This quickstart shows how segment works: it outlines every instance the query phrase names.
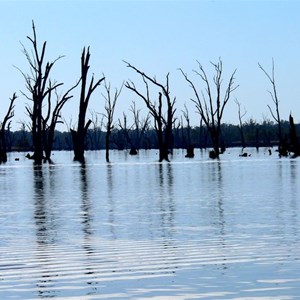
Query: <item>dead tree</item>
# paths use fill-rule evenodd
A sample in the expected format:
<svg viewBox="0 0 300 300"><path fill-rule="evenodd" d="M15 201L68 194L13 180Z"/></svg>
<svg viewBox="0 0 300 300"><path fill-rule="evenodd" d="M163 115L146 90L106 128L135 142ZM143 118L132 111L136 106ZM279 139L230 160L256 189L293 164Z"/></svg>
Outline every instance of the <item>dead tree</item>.
<svg viewBox="0 0 300 300"><path fill-rule="evenodd" d="M230 99L231 93L239 86L235 86L234 84L236 69L232 74L229 80L227 87L225 91L225 94L222 98L222 85L223 65L221 60L217 63L211 63L215 70L215 75L213 78L213 83L216 89L215 96L216 97L214 100L213 92L213 88L202 65L198 62L199 71L194 70L194 73L203 81L205 88L206 96L202 90L200 94L197 88L192 81L182 69L179 69L187 82L188 82L194 93L195 99L191 99L194 103L201 118L205 124L209 132L212 141L213 147L213 151L209 153L211 158L218 158L220 153L221 139L221 124L224 111L227 104Z"/></svg>
<svg viewBox="0 0 300 300"><path fill-rule="evenodd" d="M15 92L10 99L10 104L6 114L1 124L0 131L0 163L4 163L7 162L7 152L6 133L6 128L9 128L10 126L10 119L13 118L14 114L14 109L15 105L14 103L17 98L17 96Z"/></svg>
<svg viewBox="0 0 300 300"><path fill-rule="evenodd" d="M243 118L247 113L248 112L244 109L243 113L242 111L241 113L241 103L236 99L235 98L235 103L236 103L238 107L238 111L239 125L241 140L242 148L243 150L246 146L244 133L243 122L242 120Z"/></svg>
<svg viewBox="0 0 300 300"><path fill-rule="evenodd" d="M130 146L130 150L129 154L132 155L137 155L140 148L141 140L142 142L145 134L145 131L149 128L150 114L148 113L145 118L141 119L140 114L141 109L137 109L135 101L134 100L130 107L130 111L132 112L133 118L133 123L128 129L127 124L127 116L124 112L123 115L123 124L119 118L118 122L119 128L120 128L126 140L127 144L131 145Z"/></svg>
<svg viewBox="0 0 300 300"><path fill-rule="evenodd" d="M294 120L291 114L290 114L289 118L290 130L290 142L289 151L293 153L292 157L295 158L299 156L300 154L300 147L296 131L296 126L295 128Z"/></svg>
<svg viewBox="0 0 300 300"><path fill-rule="evenodd" d="M91 146L90 149L93 150L98 150L100 149L102 133L102 129L104 122L104 116L102 115L99 123L98 114L98 113L91 111L91 115L92 123L93 126L92 129L88 131L88 134Z"/></svg>
<svg viewBox="0 0 300 300"><path fill-rule="evenodd" d="M188 147L191 143L191 128L190 123L189 112L187 107L185 103L184 105L184 110L182 110L183 116L186 122L187 136L187 145Z"/></svg>
<svg viewBox="0 0 300 300"><path fill-rule="evenodd" d="M34 150L33 158L37 164L42 163L43 155L43 142L44 130L43 109L45 106L45 100L50 102L52 92L64 83L51 82L50 77L50 73L55 63L63 56L60 56L52 62L45 63L46 42L43 43L41 53L38 48L36 32L34 23L32 21L33 37L27 37L31 43L33 48L32 52L30 54L23 45L23 52L26 57L30 67L30 72L26 74L20 70L26 82L26 88L29 93L28 95L24 93L22 94L30 101L32 101L32 106L27 105L26 110L31 120L31 124L32 138Z"/></svg>
<svg viewBox="0 0 300 300"><path fill-rule="evenodd" d="M132 147L132 140L129 133L130 128L127 127L127 116L123 111L123 121L121 121L120 117L118 120L118 127L121 128L117 131L120 133L120 136L117 136L117 138L119 141L114 141L115 145L116 143L118 148L118 143L121 139L122 141L125 139L125 148L127 148L129 143L130 147ZM124 149L124 146L122 146L123 147ZM121 138L120 137L121 135Z"/></svg>
<svg viewBox="0 0 300 300"><path fill-rule="evenodd" d="M164 85L158 82L157 82L156 78L152 78L147 75L129 63L125 62L129 68L133 69L137 73L141 76L145 86L146 90L145 95L137 89L135 85L132 81L127 81L125 85L127 88L131 90L144 101L150 113L154 119L154 125L157 136L159 149L159 162L165 160L169 161L168 155L172 140L172 131L174 119L174 115L176 110L174 107L177 98L171 99L169 87L169 72L166 76L166 84ZM149 83L159 90L158 95L158 104L151 100ZM163 107L163 100L165 100L166 107L166 116L164 116Z"/></svg>
<svg viewBox="0 0 300 300"><path fill-rule="evenodd" d="M66 102L74 96L68 94L75 88L76 88L80 81L77 82L77 83L64 94L62 96L57 93L57 91L55 91L56 97L56 103L54 108L51 115L51 98L50 100L49 98L48 105L48 111L47 115L43 120L43 132L44 136L43 140L44 144L45 158L46 161L51 162L51 157L52 147L54 140L55 129L57 124L60 123L64 123L61 119L61 111ZM51 120L49 126L48 123L50 118L50 114L51 116Z"/></svg>
<svg viewBox="0 0 300 300"><path fill-rule="evenodd" d="M187 125L186 129L187 133L187 140L185 144L187 152L186 156L185 157L189 158L193 158L194 156L194 147L191 143L191 128L190 123L189 112L187 107L185 103L184 106L185 110L182 110L183 116L185 120ZM183 124L182 125L183 127Z"/></svg>
<svg viewBox="0 0 300 300"><path fill-rule="evenodd" d="M130 107L130 110L133 116L133 123L131 127L133 134L133 138L130 139L130 143L131 147L130 152L131 155L136 155L140 147L140 143L143 138L145 131L149 128L150 114L148 113L145 118L141 119L140 115L141 109L137 109L136 106L136 102L135 104L134 100Z"/></svg>
<svg viewBox="0 0 300 300"><path fill-rule="evenodd" d="M150 113L148 112L146 116L144 118L140 118L140 111L142 110L137 110L135 106L135 102L133 102L133 104L130 109L133 115L134 121L134 127L133 129L135 133L135 138L134 136L135 143L135 147L138 151L140 149L140 145L144 138L146 130L148 130L150 125Z"/></svg>
<svg viewBox="0 0 300 300"><path fill-rule="evenodd" d="M82 52L81 61L81 88L79 108L78 122L77 126L77 130L71 129L71 133L72 137L74 152L74 161L84 162L84 154L85 146L87 131L89 127L92 122L90 119L86 122L86 113L90 98L92 94L105 78L104 77L100 79L94 83L94 77L93 75L88 86L87 85L89 65L89 61L90 57L89 46L87 50L84 48Z"/></svg>
<svg viewBox="0 0 300 300"><path fill-rule="evenodd" d="M109 162L109 149L111 132L114 127L113 124L113 119L115 110L115 106L118 98L119 97L122 90L123 84L119 90L116 88L112 96L110 82L108 85L104 80L104 85L106 93L102 94L105 100L105 108L106 114L105 112L104 116L106 119L106 135L105 140L106 158L106 162Z"/></svg>
<svg viewBox="0 0 300 300"><path fill-rule="evenodd" d="M200 116L199 129L199 141L200 149L202 150L207 148L207 141L209 133L207 129L203 124L204 123L202 118Z"/></svg>
<svg viewBox="0 0 300 300"><path fill-rule="evenodd" d="M279 100L277 92L275 78L275 74L274 59L272 59L272 71L270 75L263 67L262 67L260 63L258 63L259 68L262 70L269 80L272 86L272 91L269 91L270 94L273 102L275 106L275 113L273 110L270 105L267 105L272 116L272 117L275 121L277 123L278 131L277 136L278 134L278 143L279 141L278 147L279 155L282 156L287 156L287 148L286 141L284 141L282 134L282 128L280 115L279 106Z"/></svg>

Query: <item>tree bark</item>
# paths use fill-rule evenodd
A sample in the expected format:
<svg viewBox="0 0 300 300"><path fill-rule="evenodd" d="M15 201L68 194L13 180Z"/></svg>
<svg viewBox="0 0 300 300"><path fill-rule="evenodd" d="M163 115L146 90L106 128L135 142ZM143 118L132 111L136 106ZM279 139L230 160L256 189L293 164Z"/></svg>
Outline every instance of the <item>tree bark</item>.
<svg viewBox="0 0 300 300"><path fill-rule="evenodd" d="M7 152L6 133L6 127L7 123L14 115L14 107L15 107L14 103L17 98L16 93L14 93L12 97L10 99L10 104L7 112L1 124L0 133L0 163L4 163L7 162ZM9 128L9 123L8 126Z"/></svg>
<svg viewBox="0 0 300 300"><path fill-rule="evenodd" d="M199 94L198 90L192 80L191 81L181 68L180 70L186 81L188 82L194 93L195 97L196 98L191 100L194 102L200 116L207 128L211 138L213 145L213 152L210 152L210 158L218 158L220 153L221 125L224 110L227 104L230 99L231 93L239 86L234 86L234 84L236 69L232 74L230 78L222 100L221 89L221 85L223 80L222 76L223 72L223 65L221 59L217 64L212 63L216 73L213 79L213 83L216 90L216 94L215 99L213 99L212 86L210 82L202 65L198 61L199 71L194 71L201 79L204 84L207 97L207 99L202 91Z"/></svg>
<svg viewBox="0 0 300 300"><path fill-rule="evenodd" d="M137 73L141 76L146 88L145 94L143 94L138 90L133 82L129 81L126 82L125 86L132 91L143 100L150 112L154 119L154 126L157 136L159 151L159 162L162 162L164 160L169 161L169 152L171 145L173 122L174 124L174 115L176 110L174 107L177 98L171 100L169 86L169 74L167 74L166 79L166 84L164 85L158 82L155 78L151 78L143 72L138 69L130 64L125 62L129 68L133 69ZM158 104L151 101L149 83L153 85L160 90L158 93ZM163 100L165 100L167 118L164 117L163 104Z"/></svg>
<svg viewBox="0 0 300 300"><path fill-rule="evenodd" d="M84 162L85 158L84 157L84 153L86 141L86 137L87 131L89 127L92 122L91 120L85 121L86 117L86 113L90 98L92 94L105 78L104 77L100 79L94 84L94 77L93 75L87 88L87 78L89 67L89 61L90 57L89 46L87 50L83 49L81 59L81 88L79 110L77 130L72 129L71 132L73 144L74 152L74 161Z"/></svg>
<svg viewBox="0 0 300 300"><path fill-rule="evenodd" d="M31 120L32 125L31 126L34 153L32 157L36 164L41 164L43 159L45 130L46 130L48 117L50 112L51 102L51 93L64 83L55 82L52 84L50 77L50 73L54 65L61 57L60 56L52 62L45 63L46 42L44 42L41 51L38 49L36 32L34 23L32 21L33 37L27 37L31 43L33 48L30 54L23 45L23 51L26 57L30 67L30 73L26 74L20 70L25 80L27 89L30 95L23 94L28 100L32 101L32 107L26 106L26 110ZM43 118L43 107L48 108L47 116ZM47 104L43 103L46 98L48 102Z"/></svg>

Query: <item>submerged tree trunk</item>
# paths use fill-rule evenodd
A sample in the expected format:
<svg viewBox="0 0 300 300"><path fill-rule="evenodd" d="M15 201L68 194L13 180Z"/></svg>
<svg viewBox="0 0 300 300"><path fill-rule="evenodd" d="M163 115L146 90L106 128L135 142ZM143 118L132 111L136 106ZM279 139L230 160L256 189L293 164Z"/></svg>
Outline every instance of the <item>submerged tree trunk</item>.
<svg viewBox="0 0 300 300"><path fill-rule="evenodd" d="M259 64L258 64L260 69L264 72L267 77L272 85L273 92L269 92L271 96L273 102L275 106L275 113L273 110L270 106L271 105L267 105L271 114L273 118L277 124L278 128L278 148L279 156L286 156L288 155L287 148L287 143L285 139L283 138L282 133L282 127L280 114L279 107L279 101L280 103L277 93L277 91L275 79L275 72L274 61L272 58L272 72L270 76L263 67Z"/></svg>
<svg viewBox="0 0 300 300"><path fill-rule="evenodd" d="M242 148L243 150L246 146L244 134L244 127L242 119L246 114L247 112L244 108L244 112L242 114L241 109L241 105L240 103L236 98L235 103L236 103L238 107L238 111L239 125L241 140Z"/></svg>
<svg viewBox="0 0 300 300"><path fill-rule="evenodd" d="M90 57L89 46L86 51L84 47L81 58L81 88L79 110L77 130L71 129L71 133L72 137L74 152L74 161L84 162L84 154L86 139L87 130L92 122L93 121L89 120L85 124L86 113L89 101L92 94L104 79L104 77L100 79L94 84L94 76L92 76L90 83L87 90L87 78L89 67L89 61Z"/></svg>
<svg viewBox="0 0 300 300"><path fill-rule="evenodd" d="M14 103L17 98L16 93L14 93L12 97L10 99L10 104L7 112L1 124L0 133L0 163L8 162L7 161L7 150L6 135L6 131L5 133L7 123L14 115L14 107L15 107ZM8 128L10 123L10 121L8 124Z"/></svg>
<svg viewBox="0 0 300 300"><path fill-rule="evenodd" d="M234 86L234 78L236 71L236 69L232 74L230 78L222 100L221 89L221 85L223 80L222 76L223 72L223 67L221 59L217 64L212 63L215 70L216 74L213 78L213 83L216 90L216 97L215 102L213 98L212 86L202 65L198 63L199 67L199 71L195 71L196 75L200 77L204 84L207 95L207 99L204 95L203 92L199 92L192 80L184 73L182 69L180 70L185 79L189 84L193 91L196 98L192 100L195 104L201 119L204 122L209 133L213 144L213 151L210 151L210 157L215 158L219 157L220 151L221 125L223 115L225 107L230 99L231 93L239 86Z"/></svg>
<svg viewBox="0 0 300 300"><path fill-rule="evenodd" d="M88 120L85 127L81 128L80 129L79 125L77 131L71 129L71 133L72 137L74 152L74 161L84 162L85 161L84 154L86 142L86 140L85 140L88 128L91 123L91 120Z"/></svg>
<svg viewBox="0 0 300 300"><path fill-rule="evenodd" d="M106 162L109 162L109 154L110 138L112 129L114 128L113 123L113 119L114 115L115 107L118 97L119 97L122 90L123 84L119 90L116 87L114 95L112 97L110 82L108 85L105 80L104 82L105 90L106 90L106 94L105 95L103 94L104 99L105 97L105 108L106 114L103 116L105 117L107 121L106 126L106 136L105 140L106 158Z"/></svg>
<svg viewBox="0 0 300 300"><path fill-rule="evenodd" d="M110 141L110 137L111 131L109 130L110 131L106 133L105 142L105 152L106 162L109 162L109 152L110 146L109 148Z"/></svg>
<svg viewBox="0 0 300 300"><path fill-rule="evenodd" d="M44 140L47 128L47 122L50 116L51 104L51 98L52 94L57 88L63 84L55 81L51 82L50 75L51 71L56 62L62 57L60 56L52 62L45 62L46 42L44 42L40 52L38 46L36 32L34 22L32 22L33 38L27 37L32 45L33 49L30 53L23 46L23 51L30 66L30 71L28 75L21 71L26 83L26 87L30 95L23 94L26 98L32 102L32 108L28 105L26 106L26 110L31 120L32 141L33 141L34 154L30 158L34 159L36 164L41 164L44 157ZM43 109L47 110L46 116L43 116Z"/></svg>
<svg viewBox="0 0 300 300"><path fill-rule="evenodd" d="M210 152L210 158L218 158L220 154L219 139L219 135L217 131L213 128L211 128L210 131L210 135L212 140L213 148L213 152Z"/></svg>
<svg viewBox="0 0 300 300"><path fill-rule="evenodd" d="M176 110L174 107L177 98L171 100L169 86L169 74L167 74L166 79L166 85L161 84L154 78L149 77L145 73L128 63L126 63L128 67L140 74L145 85L146 91L144 95L138 90L133 82L127 81L125 85L127 88L131 90L143 100L150 112L154 119L154 125L157 136L159 151L159 162L162 162L164 160L169 161L169 152L171 145L173 122L174 124L174 115ZM158 92L158 104L152 101L150 94L149 82L161 91ZM163 97L166 105L166 111L167 117L164 116L163 107Z"/></svg>
<svg viewBox="0 0 300 300"><path fill-rule="evenodd" d="M51 155L54 139L55 130L57 123L61 122L62 123L63 122L58 120L61 116L61 111L66 102L74 96L69 96L69 93L75 88L76 88L80 81L78 81L75 85L68 90L62 97L57 94L56 104L54 109L52 113L52 116L51 121L49 126L45 123L47 123L49 118L50 118L50 104L47 119L46 117L45 122L44 126L46 128L43 130L44 134L44 136L43 140L44 144L45 160L49 162L53 162L51 160Z"/></svg>
<svg viewBox="0 0 300 300"><path fill-rule="evenodd" d="M298 136L297 138L296 130L293 118L291 114L290 114L289 118L290 128L290 151L293 152L293 156L294 158L300 155L300 149L298 141Z"/></svg>

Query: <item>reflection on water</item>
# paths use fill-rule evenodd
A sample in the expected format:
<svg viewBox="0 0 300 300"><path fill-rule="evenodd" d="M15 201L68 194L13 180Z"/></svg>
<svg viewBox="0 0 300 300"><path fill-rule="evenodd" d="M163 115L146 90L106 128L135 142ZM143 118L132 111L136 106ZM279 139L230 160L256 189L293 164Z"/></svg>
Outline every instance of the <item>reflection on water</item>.
<svg viewBox="0 0 300 300"><path fill-rule="evenodd" d="M114 230L115 219L114 215L115 211L115 206L113 194L114 183L113 182L113 168L112 164L108 163L106 167L107 188L107 195L109 211L108 212L108 224L110 224L110 232L113 239L116 239L115 228Z"/></svg>
<svg viewBox="0 0 300 300"><path fill-rule="evenodd" d="M88 169L84 162L82 163L78 170L80 174L79 178L81 199L82 203L81 204L81 214L82 234L83 238L82 245L83 252L85 256L84 263L85 267L84 274L87 278L86 283L87 285L91 285L93 290L96 292L97 291L96 287L98 283L94 275L96 271L93 265L93 257L95 252L96 252L91 241L91 237L94 232L93 227L92 229L93 219L92 212L93 208L92 206L92 202L89 195L89 188Z"/></svg>
<svg viewBox="0 0 300 300"><path fill-rule="evenodd" d="M158 206L159 212L160 222L159 227L161 231L159 236L169 241L173 239L174 224L174 220L176 212L176 207L174 202L173 185L174 185L173 178L173 172L171 162L166 164L157 164L158 171L159 185L159 200L158 198L159 208Z"/></svg>
<svg viewBox="0 0 300 300"><path fill-rule="evenodd" d="M111 158L112 163L104 163L104 152L89 152L85 164L74 163L72 159L66 164L70 155L66 152L55 152L57 163L53 165L33 166L30 161L0 165L0 291L1 299L28 299L53 297L57 299L77 298L82 299L141 299L154 297L184 299L296 299L300 293L300 242L299 221L300 167L298 159L292 160L267 156L254 150L250 158L240 158L237 151L231 150L230 154L224 154L220 160L207 160L204 152L199 159L185 160L183 152L175 151L171 163L156 163L155 151L141 151L136 158L119 151L112 151Z"/></svg>
<svg viewBox="0 0 300 300"><path fill-rule="evenodd" d="M82 214L82 224L84 236L87 240L90 234L92 234L92 230L91 226L92 222L92 218L91 213L92 207L91 201L89 197L87 171L86 165L82 163L79 169L80 175L80 181L81 193L81 197L80 197L82 202L81 206Z"/></svg>
<svg viewBox="0 0 300 300"><path fill-rule="evenodd" d="M47 245L55 244L57 231L56 217L53 208L53 204L48 201L47 194L47 185L45 188L45 182L49 181L44 177L50 174L44 174L46 170L45 170L40 166L33 166L33 194L34 214L36 241L36 249L34 257L34 260L40 267L38 271L39 275L35 283L37 295L41 298L52 296L56 294L55 290L55 276L51 273L46 266L52 262L51 255L47 250ZM48 178L50 183L50 188L53 189L51 178ZM49 287L53 289L52 291L48 291Z"/></svg>
<svg viewBox="0 0 300 300"><path fill-rule="evenodd" d="M34 211L34 215L36 234L37 244L52 244L56 242L57 230L57 218L55 208L55 203L53 203L48 201L50 191L54 189L52 178L50 174L44 174L47 172L40 166L34 166L33 171L33 195ZM45 187L46 183L49 185ZM44 178L47 177L47 179Z"/></svg>

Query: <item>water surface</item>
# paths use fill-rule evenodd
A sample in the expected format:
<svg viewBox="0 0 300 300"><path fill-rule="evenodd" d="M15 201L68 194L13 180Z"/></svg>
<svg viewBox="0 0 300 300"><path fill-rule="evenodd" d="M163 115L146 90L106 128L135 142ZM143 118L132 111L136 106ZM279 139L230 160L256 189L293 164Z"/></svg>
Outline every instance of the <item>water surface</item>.
<svg viewBox="0 0 300 300"><path fill-rule="evenodd" d="M218 160L208 160L208 153L197 150L195 159L184 159L184 151L176 150L170 163L157 163L157 150L141 151L138 156L131 156L125 151L111 151L111 164L106 164L104 151L86 152L86 165L73 162L72 152L54 152L54 165L35 166L20 153L11 153L7 164L0 166L0 299L41 299L49 297L57 299L262 299L299 299L300 291L300 211L299 206L300 184L300 168L299 159L280 159L274 154L270 157L266 151L250 149L251 157L239 158L239 149L230 149Z"/></svg>

